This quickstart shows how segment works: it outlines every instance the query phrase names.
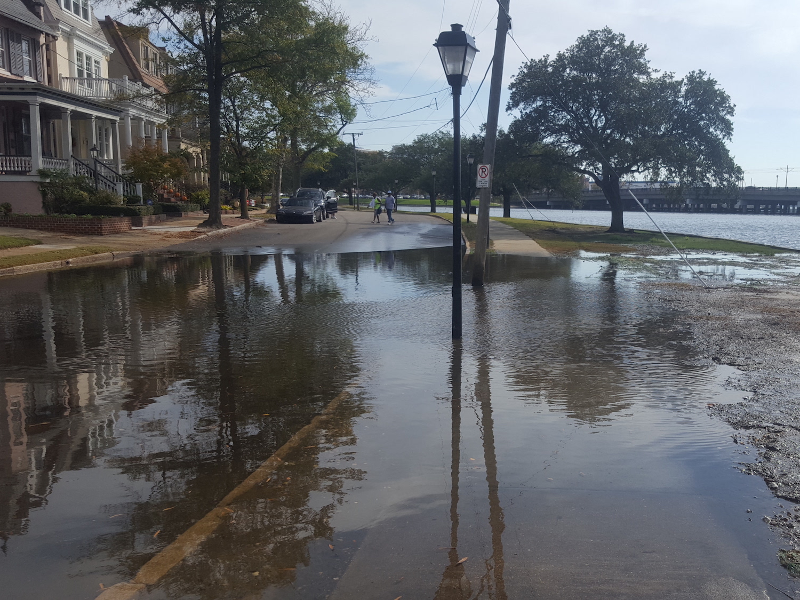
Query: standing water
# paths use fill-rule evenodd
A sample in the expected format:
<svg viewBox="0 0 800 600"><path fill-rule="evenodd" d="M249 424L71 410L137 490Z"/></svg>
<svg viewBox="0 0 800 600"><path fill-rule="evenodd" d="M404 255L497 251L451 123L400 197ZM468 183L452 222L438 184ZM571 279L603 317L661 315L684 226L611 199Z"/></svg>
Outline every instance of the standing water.
<svg viewBox="0 0 800 600"><path fill-rule="evenodd" d="M762 598L790 585L776 561L772 535L756 515L773 514L777 504L761 481L732 468L748 458L731 441L731 429L707 414L707 404L740 400L721 386L727 374L693 356L682 322L609 262L493 256L488 286L475 292L465 289L463 342L450 342L450 250L446 249L335 255L224 255L147 259L127 268L105 267L26 276L3 281L0 330L0 577L8 598L93 598L113 584L132 581L141 567L160 554L333 400L335 408L269 476L222 512L220 525L200 538L195 551L151 581L140 598Z"/></svg>

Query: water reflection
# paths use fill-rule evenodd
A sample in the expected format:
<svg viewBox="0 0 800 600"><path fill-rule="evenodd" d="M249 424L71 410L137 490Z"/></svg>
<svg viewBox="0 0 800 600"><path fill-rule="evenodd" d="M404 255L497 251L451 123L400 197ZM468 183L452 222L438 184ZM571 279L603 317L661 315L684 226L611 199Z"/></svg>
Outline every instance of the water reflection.
<svg viewBox="0 0 800 600"><path fill-rule="evenodd" d="M129 269L101 268L22 278L0 291L0 310L10 317L0 324L0 522L6 555L1 566L22 575L9 578L11 597L89 597L103 584L129 580L142 564L187 529L363 371L365 384L267 482L241 499L215 534L150 592L152 598L362 597L349 590L441 599L524 597L516 591L554 563L552 553L593 562L598 554L580 547L585 538L577 526L568 540L556 519L564 501L574 502L576 523L591 529L593 538L624 546L625 527L597 515L622 515L647 531L645 549L664 534L626 496L626 487L652 476L640 489L686 489L702 449L714 443L690 418L678 426L664 412L705 405L709 391L707 368L694 364L682 344L681 323L634 288L618 265L502 256L490 259L491 284L465 296L465 340L449 345L449 250L351 255L225 254L140 261ZM672 444L691 457L670 479L648 468ZM600 571L627 577L610 561ZM384 578L379 589L372 576L380 569ZM601 424L605 435L590 435Z"/></svg>
<svg viewBox="0 0 800 600"><path fill-rule="evenodd" d="M450 546L448 550L448 563L442 575L441 581L434 597L437 600L459 600L471 597L472 591L471 585L466 573L464 562L459 558L458 543L459 513L458 509L459 497L459 477L461 466L461 428L462 344L462 340L453 340L452 344L450 369L451 401L451 447L450 486Z"/></svg>
<svg viewBox="0 0 800 600"><path fill-rule="evenodd" d="M6 316L0 323L0 537L4 554L22 559L28 546L24 536L53 496L62 496L61 482L67 472L101 471L104 488L94 489L69 524L96 523L100 513L102 526L89 526L80 544L59 550L67 569L70 562L81 561L84 573L92 573L88 565L110 560L121 577L127 577L157 551L193 523L325 405L358 371L360 362L347 323L323 308L341 300L336 280L324 266L294 255L293 277L282 275L283 257L214 254L200 257L176 257L139 261L130 269L100 268L33 275L5 283L0 296L0 311ZM58 585L56 576L39 585ZM35 565L7 562L25 570ZM279 274L274 286L268 272ZM119 494L120 485L130 492Z"/></svg>
<svg viewBox="0 0 800 600"><path fill-rule="evenodd" d="M502 536L505 529L504 513L500 502L497 452L495 446L495 439L490 377L490 357L488 353L489 343L491 339L491 320L485 290L481 288L475 290L477 324L476 347L478 348L477 359L478 366L476 375L475 396L480 405L482 440L484 452L484 463L486 467L486 480L488 489L489 523L491 534L492 555L486 561L486 586L489 591L489 596L501 600L507 599L504 576L505 564Z"/></svg>

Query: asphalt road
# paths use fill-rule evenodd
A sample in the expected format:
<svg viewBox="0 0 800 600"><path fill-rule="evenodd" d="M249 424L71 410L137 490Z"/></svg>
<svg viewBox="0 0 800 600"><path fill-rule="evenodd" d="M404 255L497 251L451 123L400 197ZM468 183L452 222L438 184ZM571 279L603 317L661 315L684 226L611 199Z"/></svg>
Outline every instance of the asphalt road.
<svg viewBox="0 0 800 600"><path fill-rule="evenodd" d="M273 221L226 235L209 239L202 238L170 247L167 250L192 252L222 250L232 252L257 248L264 252L337 253L384 251L452 246L452 225L448 222L428 215L408 214L397 214L394 225L387 222L386 215L382 213L380 224L372 223L372 212L367 209L360 211L343 210L339 212L336 219L330 218L318 223L280 224Z"/></svg>

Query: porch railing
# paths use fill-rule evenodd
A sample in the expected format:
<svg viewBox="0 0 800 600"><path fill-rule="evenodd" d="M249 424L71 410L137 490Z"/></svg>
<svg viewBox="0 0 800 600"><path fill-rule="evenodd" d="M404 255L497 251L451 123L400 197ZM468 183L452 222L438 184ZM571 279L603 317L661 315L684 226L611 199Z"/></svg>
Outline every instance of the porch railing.
<svg viewBox="0 0 800 600"><path fill-rule="evenodd" d="M32 157L28 156L0 156L0 173L30 173L32 170ZM65 170L69 168L69 161L64 159L60 159L48 157L43 157L41 163L41 169L58 170Z"/></svg>
<svg viewBox="0 0 800 600"><path fill-rule="evenodd" d="M107 165L99 161L95 161L96 169L89 163L83 162L80 158L72 157L72 174L84 176L94 180L98 188L107 190L116 193L121 193L125 196L132 196L137 195L136 184L130 181L122 175Z"/></svg>
<svg viewBox="0 0 800 600"><path fill-rule="evenodd" d="M32 157L28 156L0 156L0 173L29 173L32 168Z"/></svg>
<svg viewBox="0 0 800 600"><path fill-rule="evenodd" d="M50 170L67 170L69 167L69 161L66 159L62 159L46 157L42 157L42 168Z"/></svg>
<svg viewBox="0 0 800 600"><path fill-rule="evenodd" d="M138 196L136 184L110 166L99 160L95 161L96 167L75 157L68 160L48 157L42 157L42 168L53 170L67 170L73 175L81 175L94 180L99 188L116 193L121 193L125 196ZM29 174L32 169L32 156L0 156L0 174Z"/></svg>
<svg viewBox="0 0 800 600"><path fill-rule="evenodd" d="M81 96L96 99L119 101L129 101L146 109L166 115L166 109L161 95L153 89L144 86L138 82L131 81L126 78L119 79L113 78L79 77L61 77L61 90Z"/></svg>

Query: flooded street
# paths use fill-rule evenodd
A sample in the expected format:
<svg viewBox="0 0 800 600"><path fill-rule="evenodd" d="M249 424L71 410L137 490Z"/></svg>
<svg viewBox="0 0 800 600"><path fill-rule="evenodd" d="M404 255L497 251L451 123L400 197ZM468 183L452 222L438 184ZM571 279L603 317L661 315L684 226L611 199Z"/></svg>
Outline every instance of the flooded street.
<svg viewBox="0 0 800 600"><path fill-rule="evenodd" d="M259 253L230 252L140 259L129 268L113 266L37 274L5 280L0 292L0 578L8 598L306 599L628 598L780 599L793 585L775 557L780 543L761 519L792 503L774 498L761 478L742 474L735 466L754 458L732 440L732 428L709 413L709 406L740 401L743 395L722 386L734 369L701 362L687 343L688 324L666 306L649 301L632 274L599 260L493 256L485 289L464 288L464 341L450 339L450 248L343 254L274 254L266 247ZM189 552L176 552L182 534L199 522ZM290 450L258 469L288 441Z"/></svg>

